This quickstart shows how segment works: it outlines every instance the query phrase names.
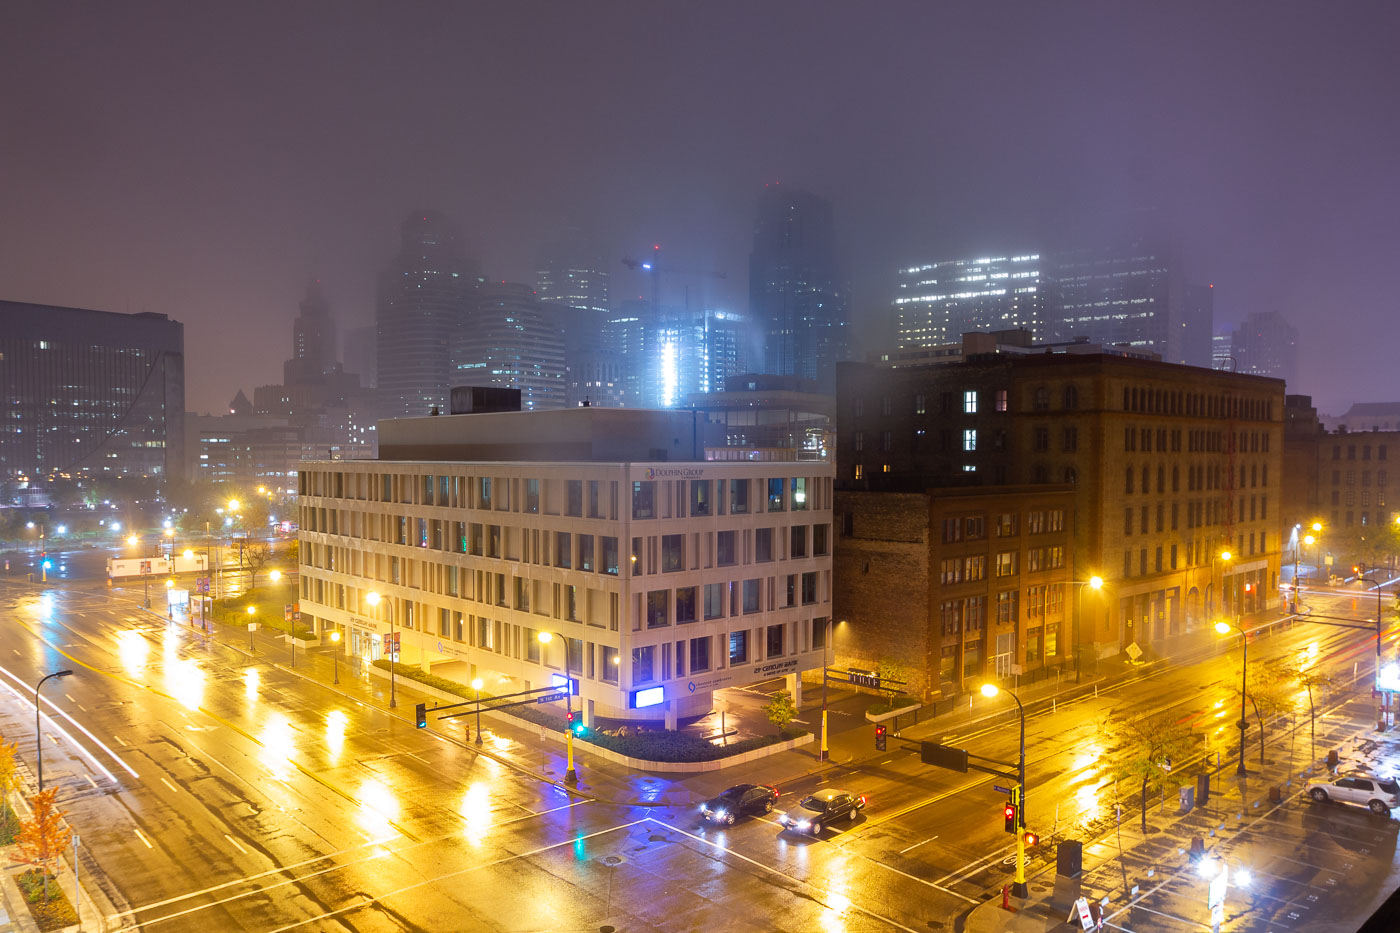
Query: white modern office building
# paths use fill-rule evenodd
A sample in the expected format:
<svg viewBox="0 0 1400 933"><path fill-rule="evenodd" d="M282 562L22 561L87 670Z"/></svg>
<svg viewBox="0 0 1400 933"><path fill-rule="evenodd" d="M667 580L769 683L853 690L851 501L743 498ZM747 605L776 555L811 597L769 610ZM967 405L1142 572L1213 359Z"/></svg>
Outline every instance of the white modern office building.
<svg viewBox="0 0 1400 933"><path fill-rule="evenodd" d="M833 467L821 462L705 462L707 425L697 412L579 408L539 412L495 412L388 420L380 423L380 460L304 462L300 473L301 613L320 631L341 630L346 652L371 661L385 656L397 634L398 660L466 684L480 676L495 695L563 682L566 644L568 674L577 679L585 717L664 720L669 724L710 710L712 691L786 676L795 691L801 672L821 666L831 603ZM560 637L546 645L536 637L545 630Z"/></svg>

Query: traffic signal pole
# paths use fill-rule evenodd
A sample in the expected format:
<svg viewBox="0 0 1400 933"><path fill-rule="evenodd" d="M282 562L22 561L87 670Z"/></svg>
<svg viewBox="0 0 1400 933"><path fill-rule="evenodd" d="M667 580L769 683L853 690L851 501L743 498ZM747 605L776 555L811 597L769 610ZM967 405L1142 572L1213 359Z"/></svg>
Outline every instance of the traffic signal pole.
<svg viewBox="0 0 1400 933"><path fill-rule="evenodd" d="M1016 867L1012 893L1017 897L1024 898L1028 896L1026 873L1024 802L1025 789L1023 784L1016 788L1013 797L1016 801L1016 821L1018 825L1015 835L1016 841Z"/></svg>

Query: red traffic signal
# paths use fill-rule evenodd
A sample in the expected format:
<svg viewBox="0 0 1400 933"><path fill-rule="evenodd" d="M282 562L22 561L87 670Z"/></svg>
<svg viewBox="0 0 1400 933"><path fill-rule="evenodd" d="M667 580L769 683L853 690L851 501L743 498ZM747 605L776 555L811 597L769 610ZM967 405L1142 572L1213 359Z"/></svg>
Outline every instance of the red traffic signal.
<svg viewBox="0 0 1400 933"><path fill-rule="evenodd" d="M1024 832L1023 839L1024 845L1028 847L1033 847L1038 845L1039 839L1037 833L1030 831Z"/></svg>
<svg viewBox="0 0 1400 933"><path fill-rule="evenodd" d="M887 727L883 724L875 724L875 747L877 751L885 751L887 747Z"/></svg>
<svg viewBox="0 0 1400 933"><path fill-rule="evenodd" d="M1014 804L1008 803L1003 808L1005 831L1014 834L1016 831L1016 823L1017 809Z"/></svg>

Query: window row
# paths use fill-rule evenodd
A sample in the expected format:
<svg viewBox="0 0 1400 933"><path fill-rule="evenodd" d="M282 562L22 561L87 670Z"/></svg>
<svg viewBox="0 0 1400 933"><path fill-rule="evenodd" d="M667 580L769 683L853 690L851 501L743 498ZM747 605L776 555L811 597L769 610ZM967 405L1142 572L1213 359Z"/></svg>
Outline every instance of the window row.
<svg viewBox="0 0 1400 933"><path fill-rule="evenodd" d="M800 573L657 590L634 594L633 631L661 628L698 622L818 604L829 601L829 575L823 587L823 572Z"/></svg>

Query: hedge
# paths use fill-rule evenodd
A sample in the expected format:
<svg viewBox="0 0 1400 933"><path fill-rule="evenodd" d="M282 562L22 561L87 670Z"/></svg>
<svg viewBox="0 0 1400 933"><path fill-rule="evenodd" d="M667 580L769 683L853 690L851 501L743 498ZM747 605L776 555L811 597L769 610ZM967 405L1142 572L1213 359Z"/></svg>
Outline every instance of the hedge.
<svg viewBox="0 0 1400 933"><path fill-rule="evenodd" d="M627 736L611 735L598 730L590 730L584 737L588 742L629 757L658 762L696 762L720 759L792 739L805 734L802 730L788 729L776 734L753 737L726 745L716 745L697 736L672 730L639 728ZM476 698L477 694L470 686L423 671L418 667L400 662L393 665L394 674L469 700ZM559 717L533 705L526 705L499 711L535 724L557 729L562 725ZM382 670L389 670L389 661L380 658L372 663ZM484 692L480 695L483 700L492 699L491 695Z"/></svg>

